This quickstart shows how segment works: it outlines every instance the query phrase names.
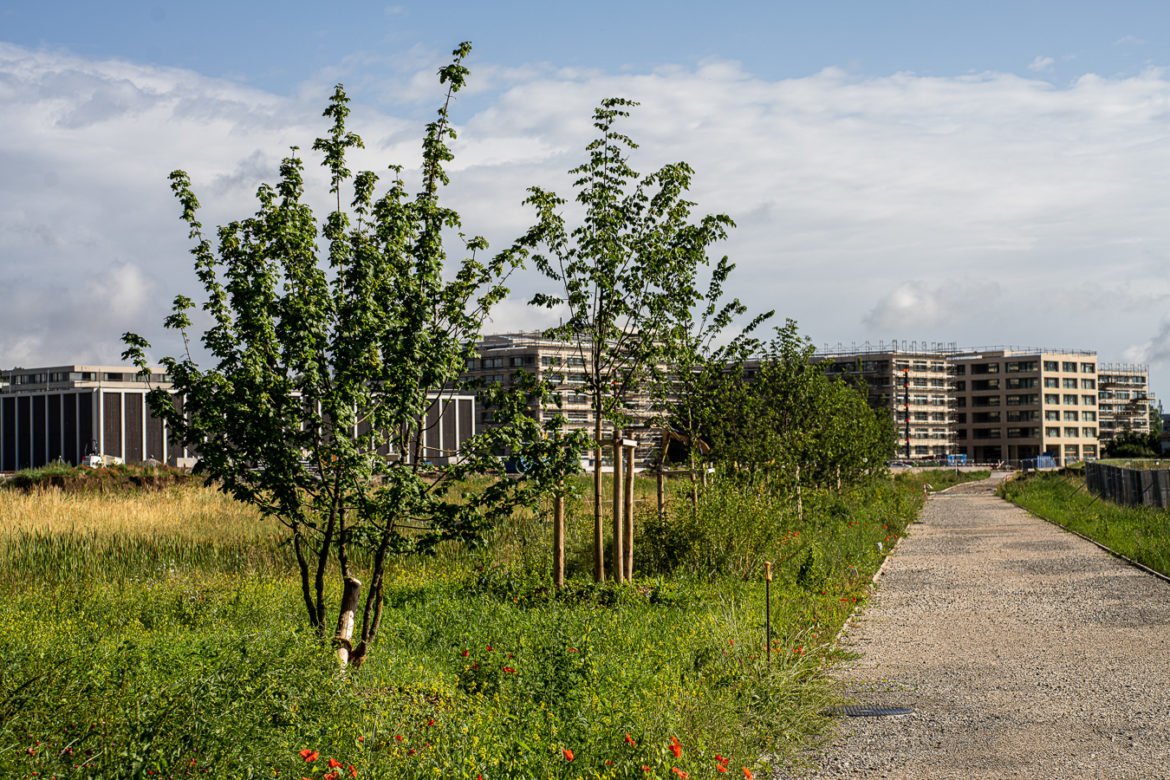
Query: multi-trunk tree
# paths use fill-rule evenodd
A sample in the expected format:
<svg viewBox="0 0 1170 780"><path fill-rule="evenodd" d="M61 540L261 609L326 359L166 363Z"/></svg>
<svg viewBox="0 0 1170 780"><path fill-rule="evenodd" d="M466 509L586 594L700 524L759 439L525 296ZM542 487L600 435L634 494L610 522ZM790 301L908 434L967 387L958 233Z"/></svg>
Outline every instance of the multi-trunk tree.
<svg viewBox="0 0 1170 780"><path fill-rule="evenodd" d="M165 389L152 390L151 404L163 414L175 439L199 450L198 473L285 526L296 557L307 620L326 642L331 638L342 662L357 667L365 659L381 623L386 563L395 554L428 550L444 540L479 541L488 526L577 466L575 455L549 439L527 409L546 393L535 385L518 394L488 389L497 424L462 444L457 455L427 448L427 428L448 401L475 349L484 315L507 293L504 284L517 259L511 251L484 261L485 241L468 238L450 276L444 237L460 229L459 215L440 201L454 131L447 115L452 96L466 83L468 44L462 44L439 74L447 98L422 139L421 188L411 197L395 165L388 190L377 196L378 176L368 171L352 174L346 154L363 142L346 128L348 100L340 84L324 114L333 121L329 134L313 143L330 175L333 210L320 223L304 200L303 164L296 151L281 164L279 182L258 188L259 208L253 216L219 227L214 244L196 217L199 205L184 171L170 176L194 245L195 269L207 297L202 307L211 321L201 341L213 364L203 369L190 354L160 360L173 381L174 405ZM448 488L466 476L500 468L499 453L522 454L533 447L543 469L530 480L491 480L478 496L449 496ZM165 324L189 339L191 299L179 295ZM127 357L146 370L146 340L126 333ZM326 583L332 571L341 576L340 606L332 622ZM367 578L363 602L358 574Z"/></svg>

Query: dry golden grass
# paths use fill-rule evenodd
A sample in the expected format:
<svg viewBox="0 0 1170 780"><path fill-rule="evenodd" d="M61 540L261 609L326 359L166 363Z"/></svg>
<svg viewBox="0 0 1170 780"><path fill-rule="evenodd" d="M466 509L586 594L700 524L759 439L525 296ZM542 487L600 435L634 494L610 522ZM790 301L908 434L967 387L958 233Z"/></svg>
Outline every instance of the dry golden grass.
<svg viewBox="0 0 1170 780"><path fill-rule="evenodd" d="M21 534L32 533L172 537L201 541L210 540L245 540L265 537L278 532L278 525L273 521L262 521L257 512L210 488L186 487L154 492L97 494L67 493L56 489L38 490L27 493L11 490L0 491L0 540Z"/></svg>

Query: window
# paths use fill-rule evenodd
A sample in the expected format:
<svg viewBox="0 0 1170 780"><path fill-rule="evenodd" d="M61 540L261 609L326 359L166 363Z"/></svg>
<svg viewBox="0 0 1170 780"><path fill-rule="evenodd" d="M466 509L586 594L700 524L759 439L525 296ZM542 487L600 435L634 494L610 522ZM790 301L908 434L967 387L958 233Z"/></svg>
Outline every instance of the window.
<svg viewBox="0 0 1170 780"><path fill-rule="evenodd" d="M1038 370L1038 361L1015 361L1013 362L1007 362L1005 368L1006 372L1033 372Z"/></svg>
<svg viewBox="0 0 1170 780"><path fill-rule="evenodd" d="M954 383L954 390L962 392L966 390L966 381L958 381Z"/></svg>
<svg viewBox="0 0 1170 780"><path fill-rule="evenodd" d="M1039 420L1039 412L1034 410L1024 411L1015 410L1007 412L1006 419L1009 422L1023 422Z"/></svg>
<svg viewBox="0 0 1170 780"><path fill-rule="evenodd" d="M973 398L971 405L975 407L996 407L1000 405L1000 400L999 396L978 396Z"/></svg>
<svg viewBox="0 0 1170 780"><path fill-rule="evenodd" d="M1045 410L1045 420L1052 421L1056 421L1060 420L1060 412L1056 410Z"/></svg>
<svg viewBox="0 0 1170 780"><path fill-rule="evenodd" d="M1043 367L1044 371L1049 372L1054 372L1059 370L1059 365L1057 361L1043 361Z"/></svg>
<svg viewBox="0 0 1170 780"><path fill-rule="evenodd" d="M1065 411L1063 414L1063 420L1076 422L1079 418L1078 416L1078 412L1074 411Z"/></svg>
<svg viewBox="0 0 1170 780"><path fill-rule="evenodd" d="M1038 380L1034 378L1013 378L1008 378L1006 385L1008 389L1028 389L1038 387Z"/></svg>
<svg viewBox="0 0 1170 780"><path fill-rule="evenodd" d="M956 423L961 424L965 424L967 421L967 413L960 413L956 415Z"/></svg>
<svg viewBox="0 0 1170 780"><path fill-rule="evenodd" d="M982 363L980 364L972 364L971 369L971 374L992 374L999 373L999 363Z"/></svg>
<svg viewBox="0 0 1170 780"><path fill-rule="evenodd" d="M1076 395L1066 394L1063 397L1063 403L1066 405L1078 405L1078 400Z"/></svg>
<svg viewBox="0 0 1170 780"><path fill-rule="evenodd" d="M1081 363L1081 369L1082 373L1096 373L1096 365L1093 363Z"/></svg>
<svg viewBox="0 0 1170 780"><path fill-rule="evenodd" d="M928 385L926 378L916 378L912 380L912 387L927 387Z"/></svg>
<svg viewBox="0 0 1170 780"><path fill-rule="evenodd" d="M1097 434L1097 429L1093 427L1083 427L1082 430L1082 436L1086 438L1096 438Z"/></svg>
<svg viewBox="0 0 1170 780"><path fill-rule="evenodd" d="M1096 404L1096 396L1092 395L1083 395L1082 400L1083 404L1088 406L1092 406Z"/></svg>
<svg viewBox="0 0 1170 780"><path fill-rule="evenodd" d="M1086 459L1091 458L1097 458L1097 447L1094 445L1085 445L1083 448L1083 454Z"/></svg>
<svg viewBox="0 0 1170 780"><path fill-rule="evenodd" d="M1057 404L1060 402L1060 398L1058 394L1044 394L1044 404Z"/></svg>
<svg viewBox="0 0 1170 780"><path fill-rule="evenodd" d="M1066 361L1062 363L1062 371L1070 373L1074 373L1077 372L1077 364L1074 362Z"/></svg>
<svg viewBox="0 0 1170 780"><path fill-rule="evenodd" d="M1081 389L1095 389L1096 385L1095 380L1091 379L1081 379Z"/></svg>
<svg viewBox="0 0 1170 780"><path fill-rule="evenodd" d="M561 365L561 359L559 356L541 355L541 365L547 366L554 365Z"/></svg>
<svg viewBox="0 0 1170 780"><path fill-rule="evenodd" d="M1044 388L1058 388L1060 385L1059 379L1055 377L1044 377Z"/></svg>
<svg viewBox="0 0 1170 780"><path fill-rule="evenodd" d="M1082 421L1089 422L1096 422L1097 418L1096 412L1089 411L1081 412L1081 417Z"/></svg>
<svg viewBox="0 0 1170 780"><path fill-rule="evenodd" d="M1032 438L1038 436L1038 428L1024 427L1017 428L1009 427L1007 430L1007 438Z"/></svg>
<svg viewBox="0 0 1170 780"><path fill-rule="evenodd" d="M1018 395L1006 395L1006 405L1010 406L1035 404L1039 403L1039 396L1034 394L1022 394Z"/></svg>
<svg viewBox="0 0 1170 780"><path fill-rule="evenodd" d="M972 434L972 438L977 439L994 439L1000 437L1000 432L998 428L978 428L973 430Z"/></svg>
<svg viewBox="0 0 1170 780"><path fill-rule="evenodd" d="M1000 386L998 379L989 379L985 380L972 380L971 387L973 391L977 391L998 390Z"/></svg>
<svg viewBox="0 0 1170 780"><path fill-rule="evenodd" d="M981 412L973 413L971 418L973 423L996 423L1000 422L1000 414L997 410L996 412Z"/></svg>
<svg viewBox="0 0 1170 780"><path fill-rule="evenodd" d="M954 374L957 376L962 376L966 375L966 366L962 364L959 364L954 367Z"/></svg>
<svg viewBox="0 0 1170 780"><path fill-rule="evenodd" d="M1045 436L1052 438L1060 438L1060 427L1046 427L1045 430Z"/></svg>
<svg viewBox="0 0 1170 780"><path fill-rule="evenodd" d="M1074 427L1064 427L1063 431L1065 437L1075 438L1078 434L1078 428Z"/></svg>

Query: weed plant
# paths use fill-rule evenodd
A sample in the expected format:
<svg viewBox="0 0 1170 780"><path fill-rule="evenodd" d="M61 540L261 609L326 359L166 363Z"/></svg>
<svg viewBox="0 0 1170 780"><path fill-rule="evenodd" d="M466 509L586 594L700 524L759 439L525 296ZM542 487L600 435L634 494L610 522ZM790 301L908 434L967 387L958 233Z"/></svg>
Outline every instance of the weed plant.
<svg viewBox="0 0 1170 780"><path fill-rule="evenodd" d="M788 760L828 725L823 711L832 698L822 670L841 622L865 597L869 576L920 507L920 496L885 479L837 493L805 493L803 522L788 499L717 481L692 509L688 482L672 486L666 519L657 519L653 481L639 481L638 577L632 585L595 584L586 577L592 518L585 501L569 501L567 538L577 574L561 592L551 588L547 507L520 512L480 550L444 548L431 558L402 560L393 568L379 650L359 672L347 678L301 623L302 606L291 557L261 521L200 487L130 496L0 492L0 517L9 521L0 539L0 655L0 776L9 777L305 776L514 778L519 777L676 778L681 771L695 778L768 773L759 756ZM762 563L774 561L772 663L764 646Z"/></svg>
<svg viewBox="0 0 1170 780"><path fill-rule="evenodd" d="M1170 577L1170 510L1148 507L1124 507L1093 495L1086 489L1083 473L1065 470L1058 473L1044 473L1028 474L1006 482L1000 488L1001 496L1050 521L1095 540L1108 548Z"/></svg>
<svg viewBox="0 0 1170 780"><path fill-rule="evenodd" d="M921 492L924 484L928 485L930 490L938 491L963 483L982 480L990 478L991 472L987 470L971 471L962 471L955 469L936 468L916 471L905 471L897 474L894 478L897 483L904 486Z"/></svg>

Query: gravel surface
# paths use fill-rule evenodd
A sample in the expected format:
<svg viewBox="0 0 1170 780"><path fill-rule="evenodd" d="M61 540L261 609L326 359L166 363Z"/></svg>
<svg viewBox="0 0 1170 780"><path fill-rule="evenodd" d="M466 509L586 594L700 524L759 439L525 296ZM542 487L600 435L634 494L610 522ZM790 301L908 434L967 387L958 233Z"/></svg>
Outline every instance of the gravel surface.
<svg viewBox="0 0 1170 780"><path fill-rule="evenodd" d="M1170 584L1114 559L1104 551L994 496L994 485L1003 474L989 480L961 485L931 497L919 519L889 558L867 610L846 628L840 643L861 656L836 670L844 695L857 704L913 708L913 714L882 717L841 717L837 735L822 755L810 758L815 768L794 778L1117 778L1170 779Z"/></svg>

